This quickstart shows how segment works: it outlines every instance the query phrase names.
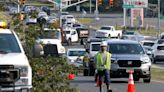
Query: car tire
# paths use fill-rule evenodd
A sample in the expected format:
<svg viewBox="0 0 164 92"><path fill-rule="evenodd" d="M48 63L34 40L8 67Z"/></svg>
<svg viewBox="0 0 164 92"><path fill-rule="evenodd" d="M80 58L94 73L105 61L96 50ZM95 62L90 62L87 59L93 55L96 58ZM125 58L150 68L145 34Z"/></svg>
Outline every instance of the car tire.
<svg viewBox="0 0 164 92"><path fill-rule="evenodd" d="M111 38L111 35L109 33L108 38Z"/></svg>
<svg viewBox="0 0 164 92"><path fill-rule="evenodd" d="M88 76L89 72L89 70L88 69L84 69L83 71L83 75L86 76Z"/></svg>
<svg viewBox="0 0 164 92"><path fill-rule="evenodd" d="M82 38L80 41L80 45L84 45L84 42Z"/></svg>
<svg viewBox="0 0 164 92"><path fill-rule="evenodd" d="M117 37L119 40L121 37L119 33Z"/></svg>
<svg viewBox="0 0 164 92"><path fill-rule="evenodd" d="M143 79L144 83L150 83L151 81L151 77L147 77L149 78L145 78Z"/></svg>
<svg viewBox="0 0 164 92"><path fill-rule="evenodd" d="M67 43L69 46L72 45L71 38L70 40L69 38Z"/></svg>
<svg viewBox="0 0 164 92"><path fill-rule="evenodd" d="M140 77L134 77L134 81L139 81L140 79Z"/></svg>
<svg viewBox="0 0 164 92"><path fill-rule="evenodd" d="M156 64L156 61L153 57L152 59L152 63Z"/></svg>
<svg viewBox="0 0 164 92"><path fill-rule="evenodd" d="M143 82L146 83L150 83L151 81L151 73L146 77L148 78L143 78Z"/></svg>

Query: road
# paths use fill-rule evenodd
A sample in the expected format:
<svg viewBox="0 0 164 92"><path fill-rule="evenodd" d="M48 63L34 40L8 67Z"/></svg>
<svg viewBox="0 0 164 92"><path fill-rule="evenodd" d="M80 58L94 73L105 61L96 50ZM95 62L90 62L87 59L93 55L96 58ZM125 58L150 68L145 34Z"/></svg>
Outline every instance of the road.
<svg viewBox="0 0 164 92"><path fill-rule="evenodd" d="M115 25L122 26L123 24L123 14L99 14L100 21L99 19L97 22L95 19L95 15L93 14L87 14L84 16L83 17L81 13L73 13L73 15L77 18L84 18L82 17L86 18L90 18L95 20L95 21L92 21L94 22L89 25L97 27L95 26L98 26L99 27L103 25L110 25L117 26ZM150 28L150 26L154 28L156 28L156 26L158 22L157 18L144 18L144 26L149 26ZM126 22L127 24L125 25L130 26L130 17L126 17ZM138 26L138 21L136 20L134 20L134 26ZM160 23L161 21L161 25L164 25L164 21L161 20ZM160 27L163 28L163 26Z"/></svg>
<svg viewBox="0 0 164 92"><path fill-rule="evenodd" d="M98 87L95 87L94 77L93 76L89 77L85 77L81 75L77 75L79 76L76 76L75 80L71 81L71 86L79 89L80 91L81 92L99 92L99 91ZM163 83L161 82L153 81L150 83L149 84L145 83L142 82L142 78L140 81L135 83L136 88L136 92L163 92L164 88L164 81ZM112 79L112 85L111 83L113 91L114 92L127 92L128 78L126 79ZM66 46L65 45L66 49L71 48L83 48L83 46L78 43L74 43L73 46ZM164 69L164 63L160 62L157 62L159 63L153 65L153 67L158 67L156 68ZM91 33L90 37L94 35L94 31L91 31ZM104 87L105 89L107 88L105 87Z"/></svg>
<svg viewBox="0 0 164 92"><path fill-rule="evenodd" d="M85 77L81 75L78 76L74 79L76 80L71 81L71 86L78 88L80 91L81 92L99 92L99 88L97 87L95 87L95 82L93 80L95 79L92 77ZM136 92L163 92L164 88L164 83L161 83L153 81L151 83L147 84L148 83L143 83L141 79L139 82L135 82ZM111 83L112 81L111 85L113 92L127 92L128 79L112 79ZM106 87L103 88L105 89L104 92L106 92Z"/></svg>

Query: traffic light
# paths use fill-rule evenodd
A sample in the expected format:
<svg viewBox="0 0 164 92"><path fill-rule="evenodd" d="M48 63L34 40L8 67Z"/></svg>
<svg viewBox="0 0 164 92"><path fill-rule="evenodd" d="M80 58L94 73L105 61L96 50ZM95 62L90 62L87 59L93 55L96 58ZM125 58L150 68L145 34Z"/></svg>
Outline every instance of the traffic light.
<svg viewBox="0 0 164 92"><path fill-rule="evenodd" d="M98 0L98 4L99 6L102 5L102 0Z"/></svg>
<svg viewBox="0 0 164 92"><path fill-rule="evenodd" d="M27 0L19 0L19 3L22 5L24 5L26 1Z"/></svg>
<svg viewBox="0 0 164 92"><path fill-rule="evenodd" d="M109 3L111 4L109 4L111 8L112 6L113 8L113 0L109 0L111 1Z"/></svg>

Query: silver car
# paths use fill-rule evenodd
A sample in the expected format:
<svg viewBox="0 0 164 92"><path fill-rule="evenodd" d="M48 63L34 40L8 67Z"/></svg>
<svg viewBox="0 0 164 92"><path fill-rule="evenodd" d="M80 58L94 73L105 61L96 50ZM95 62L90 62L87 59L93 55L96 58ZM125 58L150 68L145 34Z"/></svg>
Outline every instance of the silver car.
<svg viewBox="0 0 164 92"><path fill-rule="evenodd" d="M134 79L135 81L139 81L140 78L143 78L143 80L145 83L149 83L151 80L151 61L149 57L144 50L140 43L136 41L129 40L125 40L113 39L114 40L109 40L107 41L108 45L108 50L112 55L112 62L111 73L111 77L122 78L127 78L129 75L129 71L131 68L134 72Z"/></svg>

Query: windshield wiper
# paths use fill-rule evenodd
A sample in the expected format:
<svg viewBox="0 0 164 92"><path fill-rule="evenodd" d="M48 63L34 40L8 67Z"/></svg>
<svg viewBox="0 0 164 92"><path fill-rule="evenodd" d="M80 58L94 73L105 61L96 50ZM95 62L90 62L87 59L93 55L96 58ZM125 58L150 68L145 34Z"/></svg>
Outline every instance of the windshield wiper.
<svg viewBox="0 0 164 92"><path fill-rule="evenodd" d="M0 49L0 54L7 54L9 52L1 50Z"/></svg>

